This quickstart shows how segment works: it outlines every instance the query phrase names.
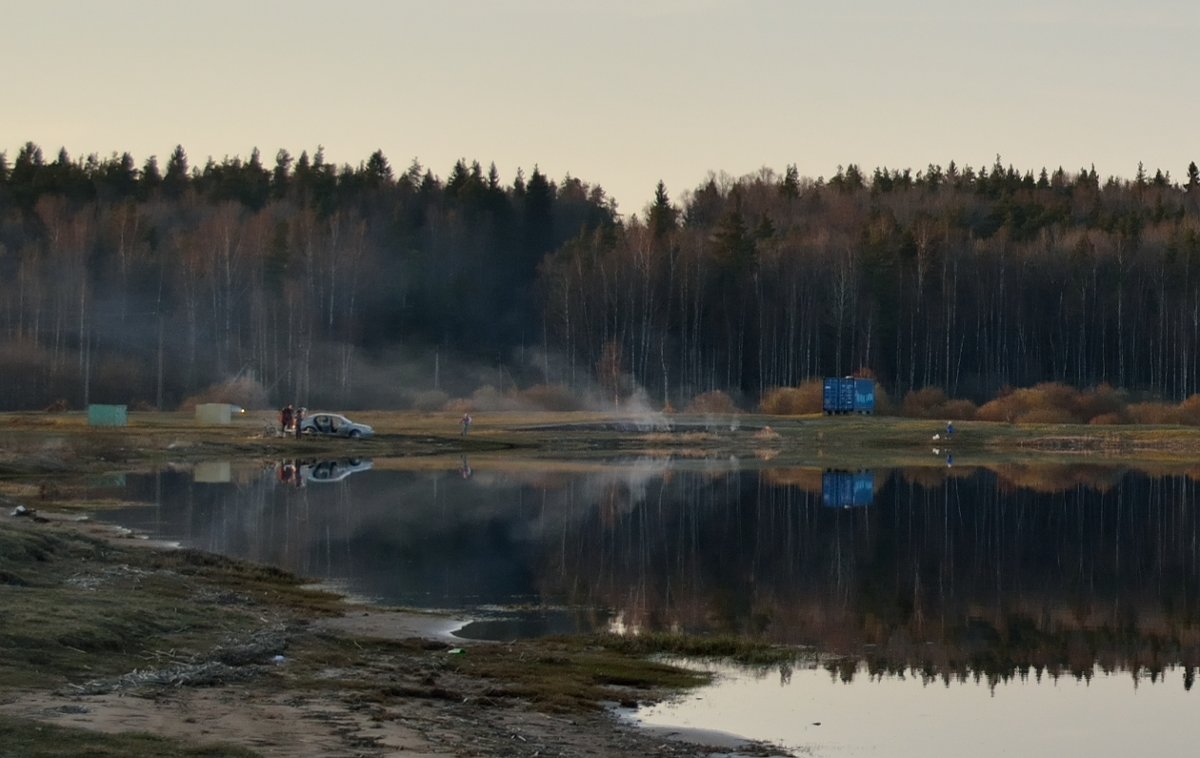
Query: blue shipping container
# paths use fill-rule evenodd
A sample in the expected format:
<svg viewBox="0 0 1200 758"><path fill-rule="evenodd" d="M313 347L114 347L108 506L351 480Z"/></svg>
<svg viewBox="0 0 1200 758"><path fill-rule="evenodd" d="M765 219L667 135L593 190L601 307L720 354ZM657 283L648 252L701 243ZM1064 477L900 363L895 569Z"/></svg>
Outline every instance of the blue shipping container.
<svg viewBox="0 0 1200 758"><path fill-rule="evenodd" d="M840 380L833 378L825 378L823 386L823 410L826 416L837 412L837 392Z"/></svg>
<svg viewBox="0 0 1200 758"><path fill-rule="evenodd" d="M875 409L875 382L870 379L836 378L825 378L823 385L823 410L827 415L855 413L872 414Z"/></svg>
<svg viewBox="0 0 1200 758"><path fill-rule="evenodd" d="M858 379L854 381L854 395L853 408L854 412L862 414L873 414L875 407L875 382L870 379Z"/></svg>

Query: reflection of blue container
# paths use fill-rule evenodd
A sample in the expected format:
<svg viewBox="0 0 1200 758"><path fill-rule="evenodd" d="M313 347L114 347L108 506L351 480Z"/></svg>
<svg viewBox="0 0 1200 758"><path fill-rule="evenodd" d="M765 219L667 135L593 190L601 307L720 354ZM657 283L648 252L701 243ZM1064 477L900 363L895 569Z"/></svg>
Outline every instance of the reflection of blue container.
<svg viewBox="0 0 1200 758"><path fill-rule="evenodd" d="M841 508L864 507L871 505L874 495L874 473L869 471L858 472L828 471L823 473L823 504L828 507Z"/></svg>

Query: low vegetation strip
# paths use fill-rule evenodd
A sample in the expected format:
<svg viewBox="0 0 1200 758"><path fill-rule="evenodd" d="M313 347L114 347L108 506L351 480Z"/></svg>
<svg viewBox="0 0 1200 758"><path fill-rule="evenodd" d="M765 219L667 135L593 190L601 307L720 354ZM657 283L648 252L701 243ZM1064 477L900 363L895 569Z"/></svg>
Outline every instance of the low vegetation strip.
<svg viewBox="0 0 1200 758"><path fill-rule="evenodd" d="M80 729L66 728L28 720L11 718L0 715L0 758L160 758L164 756L177 756L181 758L255 758L261 754L230 744L212 744L194 745L182 740L170 739L144 733L108 735Z"/></svg>

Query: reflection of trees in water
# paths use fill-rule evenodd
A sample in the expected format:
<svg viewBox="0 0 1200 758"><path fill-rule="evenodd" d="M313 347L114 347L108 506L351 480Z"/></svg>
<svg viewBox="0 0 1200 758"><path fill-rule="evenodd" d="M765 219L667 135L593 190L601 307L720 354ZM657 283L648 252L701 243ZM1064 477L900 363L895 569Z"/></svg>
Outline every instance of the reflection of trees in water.
<svg viewBox="0 0 1200 758"><path fill-rule="evenodd" d="M946 679L972 674L998 680L1016 676L1090 676L1092 671L1134 670L1154 679L1175 662L1186 663L1185 680L1200 661L1200 513L1196 483L1187 477L1153 478L1077 468L1065 489L1046 482L1030 490L1013 485L1012 472L946 477L928 487L909 475L888 478L870 508L850 511L822 508L819 491L780 482L796 476L740 474L704 478L682 475L649 483L636 495L613 487L587 522L563 535L562 549L545 551L544 593L568 592L580 602L603 603L620 610L626 623L647 628L746 635L863 657L871 673L913 671ZM1029 482L1042 474L1021 474Z"/></svg>
<svg viewBox="0 0 1200 758"><path fill-rule="evenodd" d="M878 475L873 504L849 510L823 507L820 471L797 469L765 472L681 471L660 460L574 472L513 472L484 468L463 480L455 460L443 473L374 471L298 490L278 485L271 471L249 482L221 486L192 484L190 475L169 474L129 485L160 505L152 516L166 532L201 548L269 563L310 576L346 579L351 591L406 604L564 603L615 609L627 626L742 635L788 644L813 644L877 675L903 672L946 681L968 675L1001 681L1012 676L1089 676L1092 671L1134 670L1152 679L1175 663L1200 665L1200 500L1195 482L1181 471L1165 478L1077 466L1057 473L934 469Z"/></svg>

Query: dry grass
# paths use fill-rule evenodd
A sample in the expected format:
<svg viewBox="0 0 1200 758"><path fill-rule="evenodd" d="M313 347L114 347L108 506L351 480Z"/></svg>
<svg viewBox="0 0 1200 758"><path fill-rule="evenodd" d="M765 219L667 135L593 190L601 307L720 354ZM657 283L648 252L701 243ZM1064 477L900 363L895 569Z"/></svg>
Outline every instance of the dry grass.
<svg viewBox="0 0 1200 758"><path fill-rule="evenodd" d="M158 758L164 756L178 756L182 758L253 758L261 754L245 748L221 744L195 745L142 733L130 733L110 735L87 729L70 728L0 716L0 756L20 756L24 758Z"/></svg>

